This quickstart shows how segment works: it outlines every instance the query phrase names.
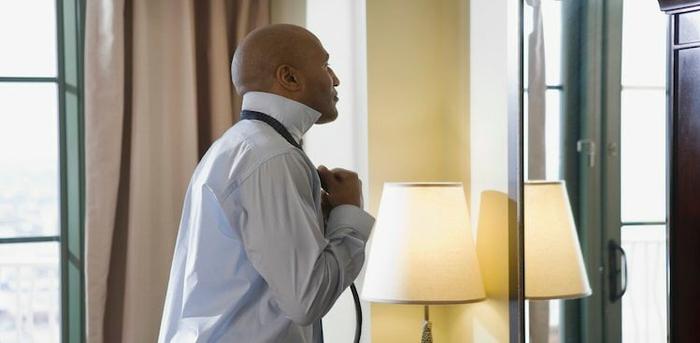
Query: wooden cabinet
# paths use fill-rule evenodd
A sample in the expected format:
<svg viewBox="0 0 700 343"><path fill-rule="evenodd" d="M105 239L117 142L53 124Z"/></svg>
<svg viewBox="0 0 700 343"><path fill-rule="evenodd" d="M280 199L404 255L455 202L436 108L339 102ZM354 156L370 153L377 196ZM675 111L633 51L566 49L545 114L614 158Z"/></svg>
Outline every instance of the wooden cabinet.
<svg viewBox="0 0 700 343"><path fill-rule="evenodd" d="M700 1L659 0L661 9L670 15L669 63L668 73L670 85L669 108L669 227L668 233L669 245L670 297L669 301L670 335L670 342L698 342L700 327Z"/></svg>

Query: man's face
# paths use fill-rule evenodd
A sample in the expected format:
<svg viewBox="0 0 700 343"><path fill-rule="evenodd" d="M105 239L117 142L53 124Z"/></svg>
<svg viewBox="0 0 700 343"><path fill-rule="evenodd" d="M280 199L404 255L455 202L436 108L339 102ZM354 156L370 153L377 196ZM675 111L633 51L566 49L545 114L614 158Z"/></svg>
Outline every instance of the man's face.
<svg viewBox="0 0 700 343"><path fill-rule="evenodd" d="M336 105L338 98L336 87L339 85L339 80L331 68L328 63L329 56L319 41L309 52L309 57L302 71L305 79L305 85L303 97L305 104L318 111L322 114L317 123L321 124L334 121L338 115Z"/></svg>

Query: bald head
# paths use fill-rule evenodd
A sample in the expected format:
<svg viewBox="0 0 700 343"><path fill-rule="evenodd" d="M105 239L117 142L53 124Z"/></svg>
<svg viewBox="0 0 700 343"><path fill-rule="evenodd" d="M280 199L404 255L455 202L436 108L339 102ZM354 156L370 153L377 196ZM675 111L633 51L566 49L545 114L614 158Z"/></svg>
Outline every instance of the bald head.
<svg viewBox="0 0 700 343"><path fill-rule="evenodd" d="M242 95L251 91L260 91L276 94L304 104L322 114L317 123L334 121L338 114L336 104L338 100L336 88L339 84L339 80L328 64L329 56L317 37L302 27L286 24L278 24L264 27L251 32L240 44L235 52L231 66L232 79L238 94Z"/></svg>
<svg viewBox="0 0 700 343"><path fill-rule="evenodd" d="M310 32L304 28L288 24L277 24L264 27L251 32L241 43L235 51L231 67L232 79L237 92L241 95L249 91L270 91L275 80L277 68L282 65L288 65L298 68L302 68L310 53L323 49L319 40Z"/></svg>

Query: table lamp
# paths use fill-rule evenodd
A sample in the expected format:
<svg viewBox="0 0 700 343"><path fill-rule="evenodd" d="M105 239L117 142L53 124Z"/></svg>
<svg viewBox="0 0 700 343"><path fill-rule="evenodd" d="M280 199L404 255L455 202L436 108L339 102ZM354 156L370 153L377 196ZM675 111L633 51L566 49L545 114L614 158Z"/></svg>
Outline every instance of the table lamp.
<svg viewBox="0 0 700 343"><path fill-rule="evenodd" d="M529 181L524 183L525 251L525 298L530 300L569 299L584 297L592 294L583 260L579 242L565 184L563 181Z"/></svg>
<svg viewBox="0 0 700 343"><path fill-rule="evenodd" d="M432 336L428 305L469 303L483 300L485 295L473 240L462 183L385 183L369 251L362 298L372 302L399 304L425 304L422 342L432 342Z"/></svg>

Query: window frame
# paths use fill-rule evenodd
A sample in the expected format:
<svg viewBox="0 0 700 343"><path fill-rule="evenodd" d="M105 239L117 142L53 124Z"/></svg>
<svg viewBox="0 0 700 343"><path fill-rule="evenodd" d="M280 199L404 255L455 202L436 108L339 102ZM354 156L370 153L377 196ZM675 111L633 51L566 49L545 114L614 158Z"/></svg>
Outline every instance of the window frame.
<svg viewBox="0 0 700 343"><path fill-rule="evenodd" d="M84 247L84 183L83 68L83 54L84 0L55 0L56 19L57 73L55 77L18 76L6 77L0 76L0 83L56 83L58 95L57 100L59 150L59 218L60 226L58 234L46 236L0 237L0 244L58 242L60 254L61 342L80 343L85 342L85 300Z"/></svg>
<svg viewBox="0 0 700 343"><path fill-rule="evenodd" d="M617 212L619 218L619 201L609 201L609 199L619 199L619 187L607 187L608 184L619 184L619 156L607 156L605 146L616 142L619 150L619 115L607 115L611 113L619 113L619 101L622 1L586 1L563 5L563 17L572 25L563 25L563 77L567 90L562 105L569 120L563 122L562 136L564 149L562 167L562 176L570 186L569 191L590 284L593 291L590 297L563 302L562 338L564 342L619 342L621 332L620 307L609 306L608 254L605 243L611 240L620 241L619 226L616 235L610 228L615 219L611 214ZM594 142L589 151L576 151L577 142ZM617 83L619 87L609 87Z"/></svg>
<svg viewBox="0 0 700 343"><path fill-rule="evenodd" d="M618 289L621 282L619 274L610 274L611 270L620 269L620 261L612 259L608 244L612 241L621 246L621 226L640 225L667 225L667 222L623 222L621 218L621 158L621 97L623 89L635 88L622 85L622 25L624 0L588 1L564 4L563 9L566 22L563 29L563 78L566 90L562 104L564 108L563 112L569 117L562 130L563 148L562 176L570 186L569 191L579 232L584 258L593 293L590 297L564 302L562 331L563 342L620 342L622 338L622 313L621 298L614 302L610 300L611 282L616 283ZM580 139L588 139L596 143L593 167L588 165L588 154L576 152L576 141Z"/></svg>
<svg viewBox="0 0 700 343"><path fill-rule="evenodd" d="M85 342L85 288L84 233L85 204L84 123L83 91L84 87L83 66L85 8L83 0L56 0L58 30L58 69L59 103L61 195L61 266L62 342L79 343Z"/></svg>

